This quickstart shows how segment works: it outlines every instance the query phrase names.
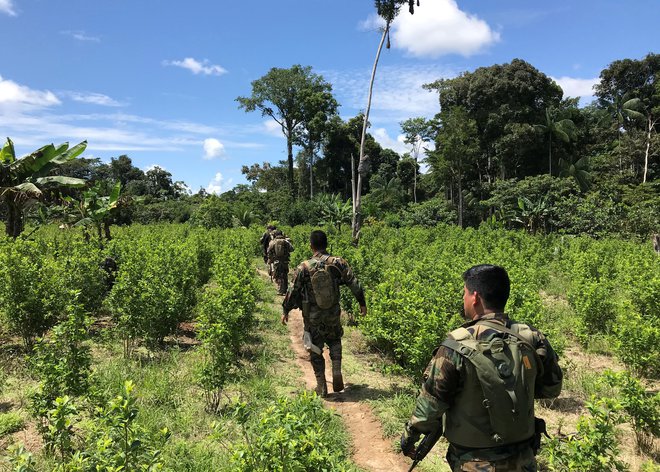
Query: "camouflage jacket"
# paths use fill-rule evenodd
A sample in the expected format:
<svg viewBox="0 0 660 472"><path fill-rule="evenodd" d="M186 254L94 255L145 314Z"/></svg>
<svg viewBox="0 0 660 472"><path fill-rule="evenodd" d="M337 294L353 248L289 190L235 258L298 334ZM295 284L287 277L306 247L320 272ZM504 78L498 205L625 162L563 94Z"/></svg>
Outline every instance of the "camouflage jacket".
<svg viewBox="0 0 660 472"><path fill-rule="evenodd" d="M266 254L269 244L272 240L273 238L272 233L271 231L268 231L264 232L260 239L259 243L263 249L264 254Z"/></svg>
<svg viewBox="0 0 660 472"><path fill-rule="evenodd" d="M429 433L441 425L443 414L451 408L455 398L461 394L469 362L456 352L446 346L442 346L435 351L433 358L424 372L422 385L416 403L414 412L406 427L409 434ZM535 398L552 398L559 395L562 384L562 371L558 364L558 358L545 336L537 330L531 328L534 338L534 347L543 365L543 374L536 378L534 393ZM486 341L501 334L497 331L489 327L477 324L479 320L473 320L463 325L476 339ZM507 327L511 326L511 321L505 313L484 315L480 320L488 320L501 323Z"/></svg>
<svg viewBox="0 0 660 472"><path fill-rule="evenodd" d="M286 316L292 309L299 308L303 309L303 301L309 300L308 313L303 313L306 322L314 324L318 321L328 317L338 318L340 314L340 307L339 303L325 310L318 307L315 302L312 289L310 272L319 264L321 256L328 254L325 252L317 252L308 260L300 264L294 272L293 282L288 291L283 301L283 311ZM366 305L364 292L360 284L346 261L339 257L332 257L328 263L335 268L331 273L336 275L337 284L348 286L361 306Z"/></svg>

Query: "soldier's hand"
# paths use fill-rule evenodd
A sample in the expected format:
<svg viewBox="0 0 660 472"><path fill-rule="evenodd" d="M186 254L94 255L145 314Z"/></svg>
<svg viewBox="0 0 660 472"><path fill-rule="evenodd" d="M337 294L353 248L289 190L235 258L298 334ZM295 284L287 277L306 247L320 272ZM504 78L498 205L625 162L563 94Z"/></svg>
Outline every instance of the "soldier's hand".
<svg viewBox="0 0 660 472"><path fill-rule="evenodd" d="M365 316L367 313L367 309L366 305L364 306L360 306L360 312L362 316Z"/></svg>
<svg viewBox="0 0 660 472"><path fill-rule="evenodd" d="M415 444L419 438L419 436L412 435L404 431L402 434L400 441L401 452L406 456L410 458L414 459L416 451Z"/></svg>
<svg viewBox="0 0 660 472"><path fill-rule="evenodd" d="M284 325L286 325L288 321L288 314L283 314L281 318L281 323Z"/></svg>

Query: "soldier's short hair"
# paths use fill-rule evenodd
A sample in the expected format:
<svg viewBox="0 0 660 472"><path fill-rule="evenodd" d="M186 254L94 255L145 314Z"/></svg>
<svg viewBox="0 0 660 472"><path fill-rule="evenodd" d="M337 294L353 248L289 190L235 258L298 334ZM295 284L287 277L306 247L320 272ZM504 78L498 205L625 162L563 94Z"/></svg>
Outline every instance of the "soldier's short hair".
<svg viewBox="0 0 660 472"><path fill-rule="evenodd" d="M471 267L462 274L465 285L470 292L476 291L480 296L486 308L497 310L503 310L510 295L510 280L507 272L503 267L489 264L482 264Z"/></svg>
<svg viewBox="0 0 660 472"><path fill-rule="evenodd" d="M319 250L326 250L328 244L327 240L327 236L325 232L321 230L313 230L310 236L310 244L314 249Z"/></svg>
<svg viewBox="0 0 660 472"><path fill-rule="evenodd" d="M282 230L275 230L273 233L273 234L275 237L280 236L284 235L283 234Z"/></svg>
<svg viewBox="0 0 660 472"><path fill-rule="evenodd" d="M276 228L276 226L272 225L268 225L266 229L269 231L275 230Z"/></svg>

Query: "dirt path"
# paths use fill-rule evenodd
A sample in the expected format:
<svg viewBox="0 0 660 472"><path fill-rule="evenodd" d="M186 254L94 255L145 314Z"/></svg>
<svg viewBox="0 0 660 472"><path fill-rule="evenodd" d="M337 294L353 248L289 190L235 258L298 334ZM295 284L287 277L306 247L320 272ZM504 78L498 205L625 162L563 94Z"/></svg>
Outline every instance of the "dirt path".
<svg viewBox="0 0 660 472"><path fill-rule="evenodd" d="M345 377L347 388L342 392L337 394L331 392L324 401L327 407L335 410L342 418L353 442L353 461L360 467L370 471L381 472L407 471L409 467L404 458L392 450L391 442L383 438L383 433L380 423L372 412L370 406L360 401L363 395L363 389L351 389L351 379ZM317 383L309 359L309 355L302 345L303 325L301 313L296 309L290 313L288 325L292 347L296 355L296 360L303 373L303 378L308 389L313 390ZM326 358L326 378L331 380L331 362L328 356L328 350L324 349L324 354ZM331 391L331 382L327 388Z"/></svg>

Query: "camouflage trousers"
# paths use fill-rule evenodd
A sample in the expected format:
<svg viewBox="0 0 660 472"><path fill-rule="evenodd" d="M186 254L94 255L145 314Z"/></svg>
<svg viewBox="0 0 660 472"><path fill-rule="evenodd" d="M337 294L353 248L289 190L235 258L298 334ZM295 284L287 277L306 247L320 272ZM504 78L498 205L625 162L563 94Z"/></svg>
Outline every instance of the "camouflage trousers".
<svg viewBox="0 0 660 472"><path fill-rule="evenodd" d="M287 293L288 287L288 278L289 266L288 262L276 262L274 265L274 272L273 277L277 283L278 289L278 294L282 295Z"/></svg>
<svg viewBox="0 0 660 472"><path fill-rule="evenodd" d="M531 447L515 448L510 456L503 450L505 447L494 450L486 450L460 451L455 447L450 445L448 449L446 458L452 472L537 472L537 462Z"/></svg>
<svg viewBox="0 0 660 472"><path fill-rule="evenodd" d="M342 359L342 349L341 338L343 335L343 329L338 317L335 324L334 321L310 325L308 327L312 340L312 344L317 345L322 351L327 344L329 350L330 358L333 363ZM316 376L324 375L325 369L325 360L323 356L310 351L310 361Z"/></svg>

